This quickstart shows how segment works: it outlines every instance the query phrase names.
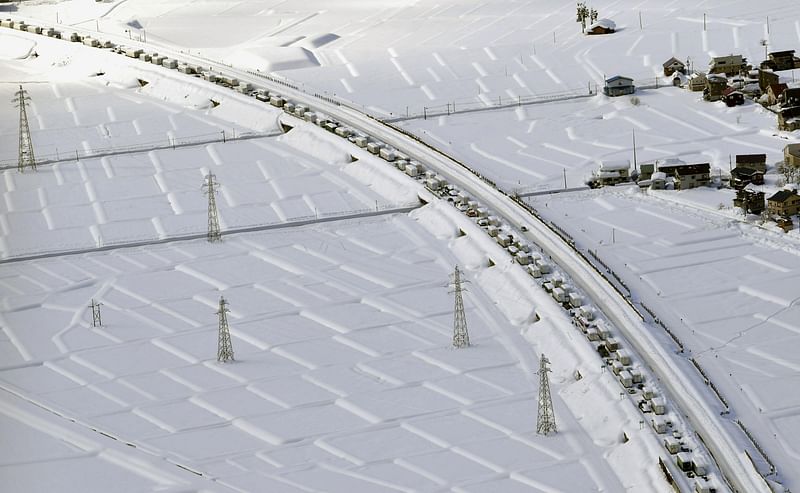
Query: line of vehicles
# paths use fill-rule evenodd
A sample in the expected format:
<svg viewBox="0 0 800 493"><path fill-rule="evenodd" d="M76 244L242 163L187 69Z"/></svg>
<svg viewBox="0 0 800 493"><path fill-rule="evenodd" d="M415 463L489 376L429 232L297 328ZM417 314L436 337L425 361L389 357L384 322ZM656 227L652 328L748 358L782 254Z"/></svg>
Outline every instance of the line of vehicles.
<svg viewBox="0 0 800 493"><path fill-rule="evenodd" d="M500 218L491 214L489 209L452 184L443 176L402 152L373 137L346 125L305 104L294 101L276 92L200 66L187 64L154 52L148 53L140 48L131 48L73 33L68 35L50 28L43 28L7 19L0 21L0 26L85 44L91 47L106 48L125 56L179 71L231 89L283 110L287 114L315 125L382 159L409 177L421 182L431 193L448 202L475 222L558 303L571 315L573 325L594 346L603 362L603 368L611 370L626 393L630 394L656 433L663 436L662 442L666 450L674 456L675 465L690 478L694 478L694 492L699 493L715 493L718 487L706 461L700 455L691 453L695 447L694 438L686 435L678 428L677 416L667 412L666 400L658 394L655 386L645 384L645 372L629 350L623 348L614 336L609 323L600 316L596 308L586 303L584 297L537 248L526 240ZM574 378L582 378L577 371Z"/></svg>

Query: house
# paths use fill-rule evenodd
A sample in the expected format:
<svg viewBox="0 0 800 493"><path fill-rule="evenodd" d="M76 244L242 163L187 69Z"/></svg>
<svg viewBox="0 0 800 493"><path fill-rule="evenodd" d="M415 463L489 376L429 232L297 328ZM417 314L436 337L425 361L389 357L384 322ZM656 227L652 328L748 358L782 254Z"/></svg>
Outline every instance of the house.
<svg viewBox="0 0 800 493"><path fill-rule="evenodd" d="M635 87L632 78L617 75L605 80L604 94L611 97L620 96L628 94L633 94L635 91Z"/></svg>
<svg viewBox="0 0 800 493"><path fill-rule="evenodd" d="M751 183L755 185L764 185L764 173L748 167L738 166L731 170L731 185L736 189L742 189Z"/></svg>
<svg viewBox="0 0 800 493"><path fill-rule="evenodd" d="M796 214L800 211L800 195L798 195L796 190L788 190L784 189L777 192L767 199L767 209L770 214L786 217Z"/></svg>
<svg viewBox="0 0 800 493"><path fill-rule="evenodd" d="M789 144L784 147L784 163L796 167L800 167L800 143L795 143L793 144Z"/></svg>
<svg viewBox="0 0 800 493"><path fill-rule="evenodd" d="M690 91L695 92L703 91L706 87L707 83L707 78L705 74L701 72L690 75L687 87Z"/></svg>
<svg viewBox="0 0 800 493"><path fill-rule="evenodd" d="M640 165L639 180L645 180L650 179L655 170L655 163L644 163Z"/></svg>
<svg viewBox="0 0 800 493"><path fill-rule="evenodd" d="M618 161L602 161L598 169L594 172L592 177L589 182L589 186L593 188L604 186L612 186L622 182L626 182L630 180L630 162L626 160Z"/></svg>
<svg viewBox="0 0 800 493"><path fill-rule="evenodd" d="M756 190L750 185L740 190L737 190L736 195L733 201L734 206L742 208L746 213L757 214L761 214L765 208L765 196L764 192Z"/></svg>
<svg viewBox="0 0 800 493"><path fill-rule="evenodd" d="M722 97L723 100L728 107L732 107L744 104L744 96L742 92L731 87L727 87L727 88L723 90Z"/></svg>
<svg viewBox="0 0 800 493"><path fill-rule="evenodd" d="M667 177L674 177L675 188L684 190L709 184L710 180L710 163L700 163L690 164L677 160L669 160L663 164L659 164L658 171L665 173Z"/></svg>
<svg viewBox="0 0 800 493"><path fill-rule="evenodd" d="M766 92L767 96L767 102L769 106L777 104L781 95L783 91L787 89L787 84L783 83L778 83L776 84L770 84L768 87Z"/></svg>
<svg viewBox="0 0 800 493"><path fill-rule="evenodd" d="M727 87L727 77L720 75L709 75L706 82L706 86L703 91L703 98L708 101L717 101L723 98L723 93Z"/></svg>
<svg viewBox="0 0 800 493"><path fill-rule="evenodd" d="M779 98L778 97L778 102L784 107L800 106L800 87L788 87L782 91Z"/></svg>
<svg viewBox="0 0 800 493"><path fill-rule="evenodd" d="M767 88L771 85L780 83L780 76L772 71L768 70L758 69L758 77L759 85L762 91L766 91Z"/></svg>
<svg viewBox="0 0 800 493"><path fill-rule="evenodd" d="M766 171L766 161L767 159L766 154L748 154L738 155L737 153L735 161L737 167L745 167L765 173Z"/></svg>
<svg viewBox="0 0 800 493"><path fill-rule="evenodd" d="M737 74L747 69L747 63L746 59L740 55L728 55L730 56L713 57L709 64L709 74L723 74L731 76Z"/></svg>
<svg viewBox="0 0 800 493"><path fill-rule="evenodd" d="M794 106L790 107L785 107L780 110L778 114L778 129L784 131L789 131L789 132L800 129L800 106Z"/></svg>
<svg viewBox="0 0 800 493"><path fill-rule="evenodd" d="M790 70L800 66L800 59L794 56L795 50L787 50L783 51L779 51L768 53L768 59L764 61L761 65L776 71L786 70Z"/></svg>
<svg viewBox="0 0 800 493"><path fill-rule="evenodd" d="M664 76L670 76L677 72L685 74L686 70L686 65L675 57L671 57L671 58L662 64Z"/></svg>
<svg viewBox="0 0 800 493"><path fill-rule="evenodd" d="M597 35L614 33L616 30L616 26L614 22L608 19L600 19L586 28L586 35Z"/></svg>

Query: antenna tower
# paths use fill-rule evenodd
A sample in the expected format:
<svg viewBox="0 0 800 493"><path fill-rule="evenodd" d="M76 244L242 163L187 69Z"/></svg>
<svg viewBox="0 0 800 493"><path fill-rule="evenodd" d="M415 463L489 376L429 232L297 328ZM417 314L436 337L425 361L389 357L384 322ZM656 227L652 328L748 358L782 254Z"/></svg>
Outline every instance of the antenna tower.
<svg viewBox="0 0 800 493"><path fill-rule="evenodd" d="M216 202L216 195L218 192L219 183L215 182L215 175L210 173L206 175L206 182L201 186L207 196L208 194L208 228L207 237L209 242L222 241Z"/></svg>
<svg viewBox="0 0 800 493"><path fill-rule="evenodd" d="M103 303L99 303L92 299L89 306L92 311L92 327L102 326L102 322L101 318L100 307Z"/></svg>
<svg viewBox="0 0 800 493"><path fill-rule="evenodd" d="M454 287L453 291L455 295L454 320L453 346L457 348L465 348L470 346L468 331L463 302L462 293L465 290L462 286L462 282L469 282L461 280L461 272L457 265L454 272L452 284Z"/></svg>
<svg viewBox="0 0 800 493"><path fill-rule="evenodd" d="M555 419L549 384L549 378L547 374L551 371L548 366L550 362L543 353L540 360L540 366L538 374L540 379L539 387L538 406L537 429L537 434L546 435L557 432Z"/></svg>
<svg viewBox="0 0 800 493"><path fill-rule="evenodd" d="M27 166L35 171L36 165L30 132L26 109L27 103L31 99L28 95L26 89L25 91L21 84L12 101L20 108L19 127L19 138L18 171L23 172Z"/></svg>
<svg viewBox="0 0 800 493"><path fill-rule="evenodd" d="M217 357L219 362L223 362L234 361L234 356L226 313L230 311L227 307L227 303L222 296L220 297L219 306L217 313L219 317L218 346L218 353Z"/></svg>

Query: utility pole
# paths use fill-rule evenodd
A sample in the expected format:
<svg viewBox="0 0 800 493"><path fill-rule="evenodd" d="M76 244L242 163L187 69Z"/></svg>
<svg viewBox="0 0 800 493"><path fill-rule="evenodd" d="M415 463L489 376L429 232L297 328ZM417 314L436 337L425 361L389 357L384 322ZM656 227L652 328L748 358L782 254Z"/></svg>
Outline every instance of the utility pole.
<svg viewBox="0 0 800 493"><path fill-rule="evenodd" d="M469 282L461 280L461 272L457 265L454 272L452 284L454 287L453 291L455 295L454 320L453 345L456 348L465 348L470 346L469 338L466 319L464 309L462 294L463 289L462 282Z"/></svg>
<svg viewBox="0 0 800 493"><path fill-rule="evenodd" d="M19 124L18 171L23 173L27 166L36 172L36 163L32 143L27 115L27 102L31 99L23 88L21 84L18 91L15 94L13 101L20 109Z"/></svg>
<svg viewBox="0 0 800 493"><path fill-rule="evenodd" d="M99 303L92 299L89 307L92 311L92 326L95 327L102 326L102 322L101 318L100 307L103 303Z"/></svg>
<svg viewBox="0 0 800 493"><path fill-rule="evenodd" d="M216 202L216 195L218 191L219 184L215 182L215 175L211 173L205 176L206 181L203 185L204 192L208 197L208 228L207 237L209 242L222 241Z"/></svg>
<svg viewBox="0 0 800 493"><path fill-rule="evenodd" d="M217 356L218 362L223 362L234 361L234 356L227 318L227 313L230 311L227 307L227 303L221 295L217 313L219 317L218 342L218 354Z"/></svg>
<svg viewBox="0 0 800 493"><path fill-rule="evenodd" d="M635 134L635 129L632 129L633 152L633 157L634 171L638 170L637 163L636 147Z"/></svg>
<svg viewBox="0 0 800 493"><path fill-rule="evenodd" d="M549 378L547 374L552 371L548 368L549 361L543 353L540 360L540 366L538 374L540 379L539 388L537 426L537 433L543 435L547 435L551 433L556 433L557 431L554 413L549 384Z"/></svg>

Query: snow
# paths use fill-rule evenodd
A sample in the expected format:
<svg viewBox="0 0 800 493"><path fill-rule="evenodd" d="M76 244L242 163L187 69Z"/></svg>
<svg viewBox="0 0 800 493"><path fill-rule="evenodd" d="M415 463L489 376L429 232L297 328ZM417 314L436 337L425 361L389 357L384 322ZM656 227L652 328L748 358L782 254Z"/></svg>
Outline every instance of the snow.
<svg viewBox="0 0 800 493"><path fill-rule="evenodd" d="M5 256L76 250L205 231L205 199L197 190L205 173L214 172L223 185L219 198L223 228L271 226L278 229L226 238L222 253L194 240L3 265L0 286L3 290L2 380L91 426L125 435L166 463L177 460L216 479L202 488L250 490L358 490L560 491L665 488L653 458L664 453L649 427L639 431L640 414L628 400L619 400L617 379L596 369L594 349L569 329L568 317L495 242L453 208L435 201L411 213L317 223L320 218L385 209L433 198L420 184L344 140L227 90L99 50L2 29L0 69L30 90L33 137L40 155L64 160L30 175L4 170L0 245ZM797 9L772 0L754 10L743 5L599 5L601 15L615 18L622 28L611 37L583 37L571 8L551 1L425 4L396 0L367 5L292 2L275 7L218 2L157 4L135 0L111 4L73 0L59 3L19 5L21 14L93 30L153 42L252 71L280 71L305 91L339 99L379 117L490 107L531 98L582 95L607 74L624 73L646 87L660 77L661 61L672 55L702 64L710 56L735 52L758 61L767 35L771 47L795 46ZM728 191L659 192L644 196L617 190L534 198L541 212L595 251L675 330L777 465L786 486L795 486L794 344L792 279L796 238L736 221ZM698 95L670 87L637 91L637 99L597 97L400 122L401 126L463 161L508 191L533 192L582 184L598 162L631 159L634 130L638 163L674 156L711 163L714 175L724 174L727 153L766 152L770 168L793 135L774 131L774 116L752 104L734 108L698 101ZM543 442L532 430L534 351L562 362L553 375L561 435ZM446 276L456 261L467 269L472 285L468 306L476 344L467 354L447 349L452 301L446 295ZM240 362L223 368L212 361L216 295L231 296L234 337ZM105 470L138 491L164 489L163 463L150 475L101 456L85 462L86 474ZM0 162L15 165L16 111L7 106L0 121ZM84 308L91 296L101 296L113 322L107 329L88 329ZM221 143L197 141L279 131L279 118L295 127L287 134ZM151 147L124 156L95 156L107 148L125 146ZM63 475L59 457L43 456L36 466ZM764 12L780 9L765 33ZM36 478L28 469L13 472L24 482ZM69 164L65 156L77 150L87 154ZM53 486L31 482L28 489L49 491ZM767 174L767 191L777 187L776 175ZM621 428L632 441L619 445ZM101 492L107 485L83 485ZM573 382L576 367L585 377Z"/></svg>

